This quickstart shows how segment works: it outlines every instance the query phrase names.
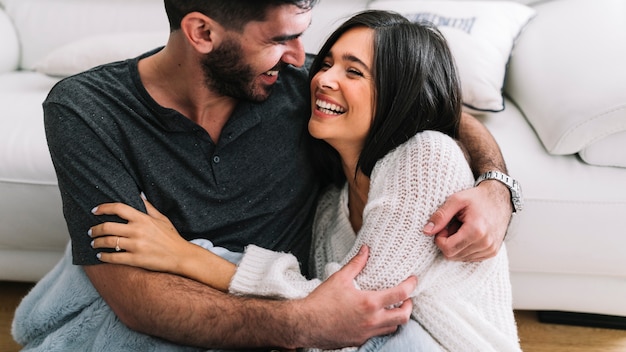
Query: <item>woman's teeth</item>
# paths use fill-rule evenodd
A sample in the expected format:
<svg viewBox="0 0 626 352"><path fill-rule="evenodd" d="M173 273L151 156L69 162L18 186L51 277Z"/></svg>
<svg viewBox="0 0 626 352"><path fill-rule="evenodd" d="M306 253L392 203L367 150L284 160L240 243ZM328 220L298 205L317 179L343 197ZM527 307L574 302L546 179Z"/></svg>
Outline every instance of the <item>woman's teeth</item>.
<svg viewBox="0 0 626 352"><path fill-rule="evenodd" d="M316 101L316 105L318 109L322 112L326 114L335 115L339 115L345 112L345 109L337 105L327 102L326 102L319 99L317 100Z"/></svg>
<svg viewBox="0 0 626 352"><path fill-rule="evenodd" d="M265 72L265 75L271 76L275 76L278 75L279 71L277 70L272 70Z"/></svg>

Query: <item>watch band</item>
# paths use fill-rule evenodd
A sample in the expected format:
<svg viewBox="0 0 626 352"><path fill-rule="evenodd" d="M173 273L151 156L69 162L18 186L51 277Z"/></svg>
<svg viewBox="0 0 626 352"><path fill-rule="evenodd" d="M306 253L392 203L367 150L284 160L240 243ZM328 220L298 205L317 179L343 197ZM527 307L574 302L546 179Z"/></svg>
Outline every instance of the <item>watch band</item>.
<svg viewBox="0 0 626 352"><path fill-rule="evenodd" d="M521 187L518 181L507 175L499 171L493 170L480 175L476 181L474 186L478 186L482 181L487 180L496 180L506 185L509 190L511 194L511 199L513 207L513 213L520 212L523 208L523 200L522 196Z"/></svg>

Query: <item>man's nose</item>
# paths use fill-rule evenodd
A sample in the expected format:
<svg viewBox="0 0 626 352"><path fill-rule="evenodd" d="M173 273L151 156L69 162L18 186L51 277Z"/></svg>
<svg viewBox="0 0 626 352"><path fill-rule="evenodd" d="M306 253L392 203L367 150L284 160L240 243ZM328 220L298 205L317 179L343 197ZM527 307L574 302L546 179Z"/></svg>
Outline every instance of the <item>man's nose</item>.
<svg viewBox="0 0 626 352"><path fill-rule="evenodd" d="M294 66L299 67L303 66L305 61L305 55L304 46L300 37L295 39L291 40L287 43L287 51L284 53L282 61L286 63Z"/></svg>

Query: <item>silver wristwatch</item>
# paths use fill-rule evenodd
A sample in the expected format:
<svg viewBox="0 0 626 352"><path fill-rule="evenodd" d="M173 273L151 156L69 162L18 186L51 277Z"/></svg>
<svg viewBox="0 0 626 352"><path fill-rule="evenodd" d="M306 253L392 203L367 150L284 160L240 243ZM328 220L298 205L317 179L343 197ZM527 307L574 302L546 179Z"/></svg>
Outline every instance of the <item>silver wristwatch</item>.
<svg viewBox="0 0 626 352"><path fill-rule="evenodd" d="M480 175L476 181L474 186L478 186L482 181L491 179L499 181L506 185L510 189L511 199L513 206L513 213L520 212L523 208L523 198L522 194L521 187L518 181L507 175L501 172L497 171L489 171L481 175Z"/></svg>

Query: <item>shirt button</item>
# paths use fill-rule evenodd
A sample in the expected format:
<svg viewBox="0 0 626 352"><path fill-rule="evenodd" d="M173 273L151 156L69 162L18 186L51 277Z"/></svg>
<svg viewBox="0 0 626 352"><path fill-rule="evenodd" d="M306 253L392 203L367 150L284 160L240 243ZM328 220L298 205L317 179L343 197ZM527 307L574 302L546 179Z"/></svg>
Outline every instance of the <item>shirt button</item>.
<svg viewBox="0 0 626 352"><path fill-rule="evenodd" d="M219 156L214 156L213 158L213 162L217 164L220 163L221 160Z"/></svg>

